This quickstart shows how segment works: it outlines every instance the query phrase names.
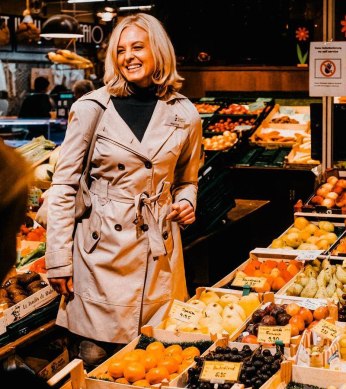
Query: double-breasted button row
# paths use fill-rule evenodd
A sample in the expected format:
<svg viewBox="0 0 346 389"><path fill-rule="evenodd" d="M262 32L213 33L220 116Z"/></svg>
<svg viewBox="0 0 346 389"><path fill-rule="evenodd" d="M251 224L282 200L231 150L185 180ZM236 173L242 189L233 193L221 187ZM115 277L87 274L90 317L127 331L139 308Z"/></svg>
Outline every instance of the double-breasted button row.
<svg viewBox="0 0 346 389"><path fill-rule="evenodd" d="M141 227L142 231L144 231L144 232L149 230L149 226L147 224L143 224Z"/></svg>
<svg viewBox="0 0 346 389"><path fill-rule="evenodd" d="M125 165L121 163L118 164L118 169L121 170L125 170Z"/></svg>
<svg viewBox="0 0 346 389"><path fill-rule="evenodd" d="M152 167L152 163L149 161L145 161L145 163L144 164L147 169L151 169Z"/></svg>
<svg viewBox="0 0 346 389"><path fill-rule="evenodd" d="M168 235L169 235L167 231L164 231L162 235L163 239L166 240L168 239Z"/></svg>
<svg viewBox="0 0 346 389"><path fill-rule="evenodd" d="M92 234L92 238L95 240L97 240L99 236L99 235L95 230Z"/></svg>
<svg viewBox="0 0 346 389"><path fill-rule="evenodd" d="M122 226L119 224L115 224L114 227L115 230L118 231L122 231Z"/></svg>

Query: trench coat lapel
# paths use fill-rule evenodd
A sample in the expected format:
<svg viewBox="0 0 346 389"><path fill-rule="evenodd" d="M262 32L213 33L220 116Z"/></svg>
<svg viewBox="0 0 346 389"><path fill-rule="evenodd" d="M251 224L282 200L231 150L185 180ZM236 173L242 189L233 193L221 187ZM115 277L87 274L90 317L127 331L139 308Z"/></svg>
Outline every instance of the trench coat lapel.
<svg viewBox="0 0 346 389"><path fill-rule="evenodd" d="M146 156L146 152L142 147L140 143L132 131L125 122L119 114L114 107L113 103L110 99L102 121L102 125L106 128L108 136L113 139L127 148L132 150L134 153Z"/></svg>
<svg viewBox="0 0 346 389"><path fill-rule="evenodd" d="M174 120L175 116L170 104L162 100L158 100L157 104L154 111L141 143L141 147L143 151L152 160L165 143L176 129L176 125L174 125Z"/></svg>

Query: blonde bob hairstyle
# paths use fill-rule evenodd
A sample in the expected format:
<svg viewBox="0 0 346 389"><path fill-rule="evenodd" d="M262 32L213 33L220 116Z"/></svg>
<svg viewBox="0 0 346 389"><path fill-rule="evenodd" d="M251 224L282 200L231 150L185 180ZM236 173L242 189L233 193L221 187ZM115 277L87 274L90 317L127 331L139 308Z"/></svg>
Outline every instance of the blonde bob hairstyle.
<svg viewBox="0 0 346 389"><path fill-rule="evenodd" d="M116 96L127 96L133 93L131 86L122 74L118 66L117 53L117 49L122 31L129 26L134 25L142 29L148 33L149 40L155 63L155 70L152 76L152 83L157 86L157 95L160 97L168 97L172 92L177 91L181 88L183 79L177 72L176 67L176 60L173 46L163 26L158 19L150 15L143 13L137 14L128 16L121 20L114 29L111 35L106 55L104 82L109 93Z"/></svg>

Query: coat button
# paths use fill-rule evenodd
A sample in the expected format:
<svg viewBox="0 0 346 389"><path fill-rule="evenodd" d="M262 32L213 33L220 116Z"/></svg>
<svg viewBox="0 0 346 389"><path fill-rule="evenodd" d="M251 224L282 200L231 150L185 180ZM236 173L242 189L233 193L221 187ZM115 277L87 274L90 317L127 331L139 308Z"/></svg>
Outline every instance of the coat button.
<svg viewBox="0 0 346 389"><path fill-rule="evenodd" d="M152 167L152 163L150 161L146 161L145 163L145 167L148 169L151 169Z"/></svg>
<svg viewBox="0 0 346 389"><path fill-rule="evenodd" d="M118 169L121 170L125 170L125 165L121 163L118 164Z"/></svg>
<svg viewBox="0 0 346 389"><path fill-rule="evenodd" d="M149 226L147 224L143 224L141 227L142 231L148 231L149 230Z"/></svg>
<svg viewBox="0 0 346 389"><path fill-rule="evenodd" d="M117 231L122 231L122 226L119 224L115 224L114 229Z"/></svg>
<svg viewBox="0 0 346 389"><path fill-rule="evenodd" d="M166 231L164 231L162 235L163 239L166 240L167 240L168 236L168 232Z"/></svg>
<svg viewBox="0 0 346 389"><path fill-rule="evenodd" d="M92 234L92 238L96 240L96 238L97 240L99 236L97 232L93 232Z"/></svg>

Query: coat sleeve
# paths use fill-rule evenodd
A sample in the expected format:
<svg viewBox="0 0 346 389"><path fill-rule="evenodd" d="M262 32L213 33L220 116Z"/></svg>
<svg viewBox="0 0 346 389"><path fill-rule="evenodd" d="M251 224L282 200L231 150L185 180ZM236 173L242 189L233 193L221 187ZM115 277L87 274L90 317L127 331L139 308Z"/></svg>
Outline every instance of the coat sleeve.
<svg viewBox="0 0 346 389"><path fill-rule="evenodd" d="M200 164L201 154L202 128L201 118L193 105L191 108L191 125L189 130L189 134L184 145L176 166L174 178L172 194L173 194L173 201L176 202L186 199L196 208L198 173Z"/></svg>
<svg viewBox="0 0 346 389"><path fill-rule="evenodd" d="M97 111L98 107L94 102L88 101L78 101L73 104L70 111L69 121L64 140L62 144L56 169L54 173L52 185L49 191L48 201L46 265L48 278L72 276L72 257L73 235L75 223L75 196L77 191L82 170L84 156L87 149L96 124L98 115Z"/></svg>

